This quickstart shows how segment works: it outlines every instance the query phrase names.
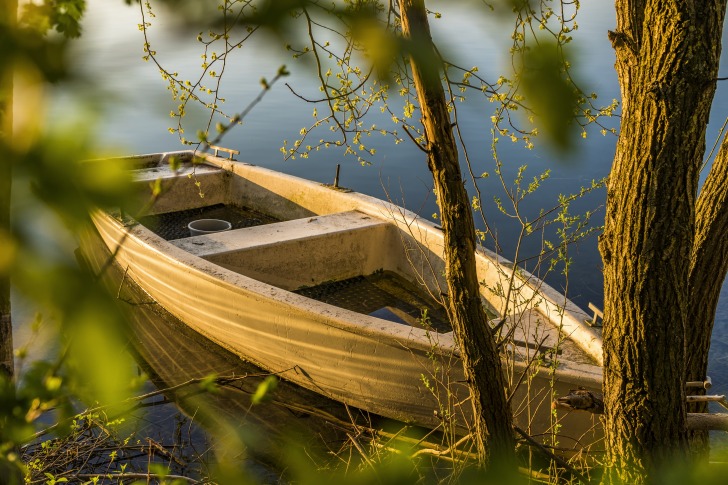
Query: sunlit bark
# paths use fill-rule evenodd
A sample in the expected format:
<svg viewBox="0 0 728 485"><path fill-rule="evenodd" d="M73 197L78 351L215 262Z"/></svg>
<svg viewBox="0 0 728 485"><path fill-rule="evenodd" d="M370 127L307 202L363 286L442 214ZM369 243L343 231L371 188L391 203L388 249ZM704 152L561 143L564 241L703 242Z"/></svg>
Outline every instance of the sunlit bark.
<svg viewBox="0 0 728 485"><path fill-rule="evenodd" d="M622 123L613 166L608 185L605 230L599 242L604 264L605 292L604 331L605 360L604 379L608 470L603 481L610 483L642 483L659 481L659 474L671 466L679 466L686 457L685 355L686 327L692 323L689 285L690 261L693 251L699 171L705 151L705 133L716 84L725 0L667 3L654 0L625 0L616 2L617 29L609 35L615 50L623 104Z"/></svg>
<svg viewBox="0 0 728 485"><path fill-rule="evenodd" d="M433 177L441 215L445 239L446 276L448 285L448 312L461 353L467 379L469 383L476 419L476 438L481 459L492 466L513 463L514 445L511 414L505 393L505 387L500 358L481 303L480 290L476 274L475 255L476 240L473 219L458 160L458 155L440 76L440 61L433 49L423 0L402 0L400 4L403 34L412 41L411 64L426 136L428 165Z"/></svg>
<svg viewBox="0 0 728 485"><path fill-rule="evenodd" d="M723 139L722 144L698 198L696 209L696 230L690 269L690 296L686 329L686 344L687 352L686 381L700 381L706 378L711 337L720 291L728 269L728 136ZM691 451L707 455L707 432L692 433ZM692 406L691 412L707 412L707 403L703 402Z"/></svg>

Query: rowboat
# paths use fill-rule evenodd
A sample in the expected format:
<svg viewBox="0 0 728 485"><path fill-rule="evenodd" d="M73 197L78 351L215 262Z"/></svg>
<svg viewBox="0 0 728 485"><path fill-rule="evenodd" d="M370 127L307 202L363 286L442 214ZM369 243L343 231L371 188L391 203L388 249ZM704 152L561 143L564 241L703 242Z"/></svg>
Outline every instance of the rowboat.
<svg viewBox="0 0 728 485"><path fill-rule="evenodd" d="M80 263L100 276L100 282L113 294L119 296L117 301L126 321L126 343L140 369L174 406L170 405L160 411L155 407L153 422L170 422L165 416L180 411L189 417L190 422L199 425L213 436L254 436L241 459L246 460L255 459L258 469L261 463L274 464L280 469L290 464L290 443L306 443L307 450L316 456L322 456L345 441L347 432L356 435L367 425L371 425L371 415L364 415L311 391L281 380L265 405L251 406L251 398L268 376L266 372L204 338L166 311L126 275L124 269L109 259L110 253L95 231L85 230L78 235ZM213 375L218 377L215 393L200 393L199 381L208 381ZM217 452L232 456L229 448ZM221 439L223 446L231 446L229 441Z"/></svg>
<svg viewBox="0 0 728 485"><path fill-rule="evenodd" d="M305 444L307 454L316 457L317 465L333 460L332 449L345 456L347 449L341 445L356 436L359 443L369 445L374 440L402 450L444 450L442 433L414 426L400 426L396 423L332 400L284 380L279 380L263 405L251 406L252 398L269 377L269 373L240 358L205 338L177 319L153 300L132 280L127 278L124 269L109 259L111 253L94 230L83 230L78 234L79 250L76 254L81 264L100 277L98 281L117 298L118 306L125 318L126 347L130 350L139 368L176 409L163 408L161 414L181 412L212 435L223 439L210 441L221 443L225 449L215 451L231 455L230 442L224 438L230 434L252 438L241 455L243 460L255 460L253 467L259 468L263 463L280 471L290 466L290 444ZM199 382L209 382L211 376L217 376L215 393L200 393ZM473 459L471 451L459 449L445 455L460 459ZM160 418L156 407L153 422L169 420Z"/></svg>
<svg viewBox="0 0 728 485"><path fill-rule="evenodd" d="M391 419L433 428L451 424L465 430L473 420L459 352L440 298L445 291L442 230L439 226L389 202L333 186L324 185L235 160L215 154L180 151L129 157L136 197L124 207L99 209L92 213L93 224L125 274L182 323L241 358L294 383L332 399ZM575 388L602 389L602 352L600 334L587 322L589 315L547 284L485 248L477 248L477 266L483 302L502 340L504 370L516 423L533 436L548 436L562 448L581 449L601 436L599 424L587 413L554 414L551 400ZM226 221L219 232L193 232L200 220Z"/></svg>

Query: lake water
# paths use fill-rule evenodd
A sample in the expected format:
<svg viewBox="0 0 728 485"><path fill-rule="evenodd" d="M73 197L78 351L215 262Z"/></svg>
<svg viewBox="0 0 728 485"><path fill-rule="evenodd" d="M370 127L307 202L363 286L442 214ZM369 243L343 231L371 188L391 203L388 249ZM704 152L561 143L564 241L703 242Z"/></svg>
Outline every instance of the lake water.
<svg viewBox="0 0 728 485"><path fill-rule="evenodd" d="M91 81L99 103L104 99L105 111L98 123L100 145L116 148L120 153L143 153L182 149L178 139L167 130L175 121L168 115L175 106L154 64L142 61L142 35L136 26L141 22L137 6L128 7L120 0L90 1L83 38L74 47L73 60ZM332 182L337 162L342 165L341 185L379 197L387 195L428 218L436 212L430 176L422 153L407 142L395 145L390 138L373 137L370 144L378 150L370 166L360 166L355 159L330 149L319 152L310 158L284 161L279 150L285 138L292 144L302 127L311 125L313 107L300 101L281 83L268 94L244 124L226 136L222 145L241 150L241 160L323 182ZM528 164L527 180L551 168L551 177L523 209L532 216L541 208L555 205L558 195L576 192L582 187L605 176L610 170L616 137L601 136L595 128L567 155L554 153L539 145L531 152L507 141L500 144L507 180L520 165ZM463 66L481 65L480 74L491 80L508 71L505 54L511 33L500 26L509 23L474 14L467 9L446 8L446 2L434 2L434 10L443 10L443 20L432 23L435 41L448 53L457 57ZM618 95L613 52L606 35L615 22L612 2L582 2L578 32L574 35L578 56L574 64L587 90L597 92L601 103L607 104ZM271 78L281 64L286 64L293 75L286 80L305 94L317 94L308 67L288 57L276 39L267 38L251 50L243 49L235 63L227 67L225 86L228 111L234 112L243 108L260 91L259 78ZM198 29L168 19L170 14L160 9L152 27L152 47L171 70L189 74L199 69L201 49L195 40ZM567 280L556 274L547 279L557 289L567 288L569 297L584 308L590 301L602 307L602 284L601 263L594 236L571 247L570 254L574 261ZM460 126L469 143L476 172L494 171L490 150L489 120L493 107L487 103L467 102L461 109ZM728 389L728 287L724 285L715 325L710 372L719 393ZM511 260L519 229L509 218L499 214L490 201L493 195L504 197L494 176L481 186L490 223L495 228L503 255ZM721 84L714 105L714 113L707 144L712 145L724 118L728 93ZM574 205L580 210L597 209L595 226L603 216L604 191L599 191ZM60 98L51 117L70 116L75 106L66 95ZM193 109L189 116L187 134L197 131L193 121L204 122L204 114ZM539 247L538 236L524 246L527 253ZM728 75L724 67L720 76Z"/></svg>

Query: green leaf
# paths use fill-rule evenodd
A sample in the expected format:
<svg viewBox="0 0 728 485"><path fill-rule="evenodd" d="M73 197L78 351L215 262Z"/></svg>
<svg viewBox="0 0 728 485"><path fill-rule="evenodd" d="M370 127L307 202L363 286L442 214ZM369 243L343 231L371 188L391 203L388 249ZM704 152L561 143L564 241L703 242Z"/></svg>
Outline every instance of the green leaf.
<svg viewBox="0 0 728 485"><path fill-rule="evenodd" d="M215 392L220 391L217 384L217 380L218 376L215 374L209 374L202 379L199 384L200 388L208 392Z"/></svg>
<svg viewBox="0 0 728 485"><path fill-rule="evenodd" d="M166 466L162 464L156 463L151 463L149 466L149 471L157 476L158 479L164 479L170 473L170 469Z"/></svg>
<svg viewBox="0 0 728 485"><path fill-rule="evenodd" d="M171 170L175 172L177 172L181 167L181 162L180 158L175 156L171 156L169 159L169 165Z"/></svg>
<svg viewBox="0 0 728 485"><path fill-rule="evenodd" d="M554 42L542 42L532 46L524 54L520 71L521 84L528 103L532 107L536 117L537 125L542 128L547 140L557 148L563 150L569 149L573 143L573 138L571 134L577 125L574 121L577 107L578 94L575 87L566 74L566 68L568 61L564 56L564 50Z"/></svg>
<svg viewBox="0 0 728 485"><path fill-rule="evenodd" d="M150 182L150 187L152 192L152 196L156 197L160 195L162 191L162 188L161 179L157 178L159 179L155 179L151 184Z"/></svg>
<svg viewBox="0 0 728 485"><path fill-rule="evenodd" d="M277 388L278 380L275 376L271 375L266 378L258 387L253 395L251 399L252 404L256 405L267 401L271 399L273 391Z"/></svg>

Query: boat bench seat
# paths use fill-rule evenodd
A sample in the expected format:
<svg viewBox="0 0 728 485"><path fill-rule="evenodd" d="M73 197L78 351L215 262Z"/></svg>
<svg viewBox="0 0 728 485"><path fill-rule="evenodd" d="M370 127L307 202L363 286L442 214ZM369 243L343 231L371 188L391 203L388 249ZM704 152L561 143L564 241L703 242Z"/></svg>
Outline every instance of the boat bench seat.
<svg viewBox="0 0 728 485"><path fill-rule="evenodd" d="M190 253L203 258L272 245L282 245L290 242L347 232L369 229L378 226L387 226L384 221L357 211L349 211L321 216L317 216L214 233L170 241L174 245Z"/></svg>
<svg viewBox="0 0 728 485"><path fill-rule="evenodd" d="M170 241L174 245L229 270L287 290L316 285L330 281L338 281L360 275L368 275L387 266L396 234L389 230L393 227L381 219L356 211L343 212L209 234Z"/></svg>

